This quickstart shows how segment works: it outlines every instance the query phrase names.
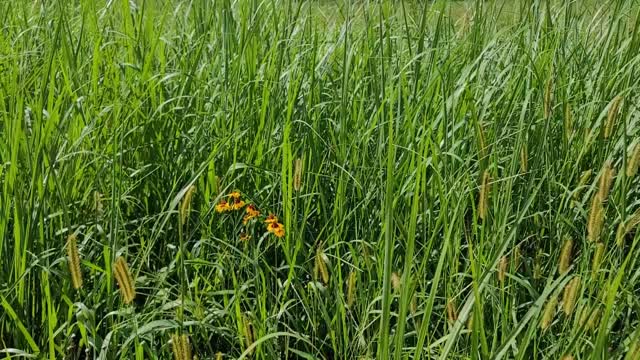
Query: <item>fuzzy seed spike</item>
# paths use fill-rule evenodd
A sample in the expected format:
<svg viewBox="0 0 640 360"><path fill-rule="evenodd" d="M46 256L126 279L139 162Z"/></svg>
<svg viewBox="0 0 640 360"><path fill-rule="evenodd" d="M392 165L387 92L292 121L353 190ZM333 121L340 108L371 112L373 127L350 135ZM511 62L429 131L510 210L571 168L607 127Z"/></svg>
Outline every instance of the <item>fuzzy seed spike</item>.
<svg viewBox="0 0 640 360"><path fill-rule="evenodd" d="M357 275L355 271L351 271L348 278L347 285L347 306L351 308L355 301L356 285Z"/></svg>
<svg viewBox="0 0 640 360"><path fill-rule="evenodd" d="M640 142L637 142L634 146L629 157L628 157L627 161L626 176L632 178L637 174L640 163Z"/></svg>
<svg viewBox="0 0 640 360"><path fill-rule="evenodd" d="M391 283L392 287L395 292L400 292L401 290L402 283L401 278L396 271L391 274Z"/></svg>
<svg viewBox="0 0 640 360"><path fill-rule="evenodd" d="M520 173L522 174L526 174L528 170L528 151L527 146L528 145L524 144L521 149L520 154Z"/></svg>
<svg viewBox="0 0 640 360"><path fill-rule="evenodd" d="M557 295L554 295L547 303L544 309L543 314L541 321L540 326L543 331L549 328L554 318L557 307L558 300Z"/></svg>
<svg viewBox="0 0 640 360"><path fill-rule="evenodd" d="M458 318L455 301L454 299L449 299L447 303L447 308L446 306L447 314L447 318L450 325L453 325L457 319Z"/></svg>
<svg viewBox="0 0 640 360"><path fill-rule="evenodd" d="M600 269L605 250L605 245L602 243L597 243L596 246L592 260L592 276L594 279L597 275Z"/></svg>
<svg viewBox="0 0 640 360"><path fill-rule="evenodd" d="M171 335L171 343L174 360L185 360L182 356L182 339L180 335L176 333Z"/></svg>
<svg viewBox="0 0 640 360"><path fill-rule="evenodd" d="M507 256L502 256L499 262L498 277L499 282L503 285L504 285L507 270L508 266L508 260Z"/></svg>
<svg viewBox="0 0 640 360"><path fill-rule="evenodd" d="M196 189L195 185L191 185L186 192L182 200L179 213L180 213L180 216L181 224L185 224L188 219L190 213L191 207L192 198L194 193Z"/></svg>
<svg viewBox="0 0 640 360"><path fill-rule="evenodd" d="M606 202L608 196L616 174L616 170L613 167L612 163L609 159L604 165L599 179L598 194L597 192L599 198L602 203Z"/></svg>
<svg viewBox="0 0 640 360"><path fill-rule="evenodd" d="M182 359L187 360L192 360L192 354L191 345L188 336L184 333L181 337L181 341L180 346L181 344L181 349Z"/></svg>
<svg viewBox="0 0 640 360"><path fill-rule="evenodd" d="M68 263L71 276L72 284L75 289L81 289L83 282L82 274L80 266L80 260L78 248L77 243L77 236L74 234L69 234L67 241L67 246Z"/></svg>
<svg viewBox="0 0 640 360"><path fill-rule="evenodd" d="M571 266L572 258L573 241L571 238L567 238L564 243L561 250L559 261L559 265L558 269L560 274L563 274L567 272Z"/></svg>
<svg viewBox="0 0 640 360"><path fill-rule="evenodd" d="M622 97L618 95L611 101L608 112L604 132L604 138L607 139L612 135L614 131L615 123L618 112L620 106L622 101Z"/></svg>
<svg viewBox="0 0 640 360"><path fill-rule="evenodd" d="M131 273L124 257L120 256L116 260L114 268L116 280L118 283L125 303L129 304L135 299L136 293Z"/></svg>
<svg viewBox="0 0 640 360"><path fill-rule="evenodd" d="M329 282L329 274L324 258L325 256L322 249L318 248L315 258L315 263L317 271L321 277L324 284L328 284Z"/></svg>
<svg viewBox="0 0 640 360"><path fill-rule="evenodd" d="M576 276L565 286L563 298L563 308L566 315L568 316L572 313L576 303L578 294L580 290L581 280L579 276Z"/></svg>
<svg viewBox="0 0 640 360"><path fill-rule="evenodd" d="M593 198L591 208L589 215L587 230L589 240L594 242L598 242L602 228L603 223L604 219L604 211L601 199L597 193Z"/></svg>

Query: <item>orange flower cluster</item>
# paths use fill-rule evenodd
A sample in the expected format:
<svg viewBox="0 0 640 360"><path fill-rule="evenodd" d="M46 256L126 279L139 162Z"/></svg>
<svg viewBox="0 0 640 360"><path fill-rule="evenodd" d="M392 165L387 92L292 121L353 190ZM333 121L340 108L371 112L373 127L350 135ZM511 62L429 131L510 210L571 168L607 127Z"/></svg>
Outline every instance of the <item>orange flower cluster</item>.
<svg viewBox="0 0 640 360"><path fill-rule="evenodd" d="M285 230L284 225L278 222L278 218L273 214L271 214L265 219L265 223L267 224L267 231L274 234L276 237L281 238L285 235Z"/></svg>
<svg viewBox="0 0 640 360"><path fill-rule="evenodd" d="M245 201L241 199L241 193L236 190L225 196L231 200L221 199L215 206L215 212L222 213L245 208L245 215L242 222L245 226L252 220L257 218L262 214L254 204L246 205ZM272 213L265 218L264 222L267 226L266 230L270 233L274 234L276 237L281 238L285 236L285 228L283 224L278 222L278 218ZM247 241L252 237L247 233L243 231L240 235L240 241Z"/></svg>

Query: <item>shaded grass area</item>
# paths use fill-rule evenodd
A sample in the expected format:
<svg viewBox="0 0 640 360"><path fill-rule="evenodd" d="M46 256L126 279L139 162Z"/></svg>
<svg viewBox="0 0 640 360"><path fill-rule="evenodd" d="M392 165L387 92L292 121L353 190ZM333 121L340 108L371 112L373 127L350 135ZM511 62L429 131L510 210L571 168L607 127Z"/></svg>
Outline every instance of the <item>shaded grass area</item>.
<svg viewBox="0 0 640 360"><path fill-rule="evenodd" d="M21 2L0 4L0 156L0 354L23 357L114 359L216 358L233 359L489 359L516 358L637 359L640 341L637 294L640 290L637 227L640 222L637 170L640 163L638 89L640 30L637 2L617 0L602 5L544 1L400 3L396 2L298 3L290 1L145 1Z"/></svg>

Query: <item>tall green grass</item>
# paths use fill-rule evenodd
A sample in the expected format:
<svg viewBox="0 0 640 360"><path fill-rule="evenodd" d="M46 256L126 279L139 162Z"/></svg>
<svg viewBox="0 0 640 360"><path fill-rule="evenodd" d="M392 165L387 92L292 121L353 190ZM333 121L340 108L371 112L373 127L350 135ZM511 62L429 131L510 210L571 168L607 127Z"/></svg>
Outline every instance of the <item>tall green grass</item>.
<svg viewBox="0 0 640 360"><path fill-rule="evenodd" d="M639 179L627 167L636 165L640 115L640 12L637 1L615 0L603 4L545 0L446 2L234 0L38 1L0 2L0 225L0 355L4 358L93 359L166 359L189 349L202 360L222 353L224 359L551 359L571 355L578 359L637 359L640 346L640 270L637 229L640 222ZM214 207L234 189L263 213L243 226L242 210L218 213ZM120 256L128 265L136 294L130 305L120 293L114 265ZM74 290L69 264L67 240L75 233L83 287ZM267 232L263 219L272 211L286 230L283 238ZM565 287L580 281L571 313L564 312ZM602 191L607 160L615 170L607 196ZM571 258L559 258L567 238L572 239ZM602 222L596 237L588 234L594 215ZM592 213L593 201L601 202L601 213Z"/></svg>

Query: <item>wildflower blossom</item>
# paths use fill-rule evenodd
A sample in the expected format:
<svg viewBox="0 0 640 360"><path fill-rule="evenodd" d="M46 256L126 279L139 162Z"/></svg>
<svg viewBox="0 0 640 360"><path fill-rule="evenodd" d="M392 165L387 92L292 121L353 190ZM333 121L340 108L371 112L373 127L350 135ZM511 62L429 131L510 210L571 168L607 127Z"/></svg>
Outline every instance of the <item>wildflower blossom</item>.
<svg viewBox="0 0 640 360"><path fill-rule="evenodd" d="M238 198L234 198L234 201L232 207L233 210L238 210L244 207L245 206L245 202L242 199Z"/></svg>
<svg viewBox="0 0 640 360"><path fill-rule="evenodd" d="M255 218L260 215L260 211L252 204L249 204L246 208L246 214L243 219L243 224L246 225L251 219Z"/></svg>
<svg viewBox="0 0 640 360"><path fill-rule="evenodd" d="M276 222L271 222L273 223L269 223L267 227L267 231L273 233L276 237L280 238L284 236L285 232L284 225L280 223Z"/></svg>
<svg viewBox="0 0 640 360"><path fill-rule="evenodd" d="M268 224L276 223L278 222L278 218L273 214L271 213L265 220L264 222Z"/></svg>
<svg viewBox="0 0 640 360"><path fill-rule="evenodd" d="M235 190L229 194L228 197L230 197L234 199L240 199L241 195L241 193L239 191Z"/></svg>
<svg viewBox="0 0 640 360"><path fill-rule="evenodd" d="M215 211L219 213L225 212L231 210L232 208L230 204L225 200L220 200L220 201L215 207Z"/></svg>

